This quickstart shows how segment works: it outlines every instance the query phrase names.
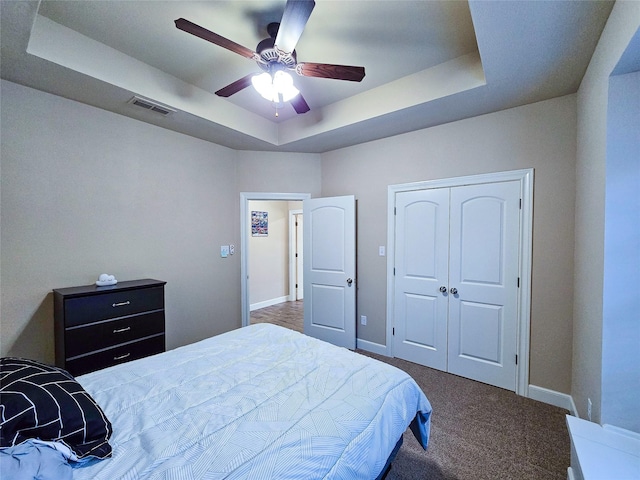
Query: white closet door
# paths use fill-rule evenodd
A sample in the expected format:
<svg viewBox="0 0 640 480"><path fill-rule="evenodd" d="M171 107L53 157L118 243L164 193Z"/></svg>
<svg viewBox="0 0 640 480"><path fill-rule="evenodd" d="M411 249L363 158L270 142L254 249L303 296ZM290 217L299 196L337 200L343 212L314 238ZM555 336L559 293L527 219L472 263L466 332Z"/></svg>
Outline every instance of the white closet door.
<svg viewBox="0 0 640 480"><path fill-rule="evenodd" d="M520 183L516 181L457 187L451 188L450 222L449 318L448 372L511 390L515 390L516 375L518 278L519 270L519 216Z"/></svg>
<svg viewBox="0 0 640 480"><path fill-rule="evenodd" d="M446 371L447 355L447 295L439 290L442 286L446 290L448 281L449 189L435 189L398 193L396 199L395 293L394 312L395 323L394 346L394 355L424 365Z"/></svg>

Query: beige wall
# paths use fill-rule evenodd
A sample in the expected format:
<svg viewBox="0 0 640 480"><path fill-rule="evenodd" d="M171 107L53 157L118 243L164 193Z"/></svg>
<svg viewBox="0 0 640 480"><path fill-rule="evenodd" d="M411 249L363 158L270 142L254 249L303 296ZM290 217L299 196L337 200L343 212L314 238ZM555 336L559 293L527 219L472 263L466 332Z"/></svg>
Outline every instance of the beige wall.
<svg viewBox="0 0 640 480"><path fill-rule="evenodd" d="M571 386L572 301L573 268L576 113L574 95L564 97L461 121L331 152L323 155L322 174L323 196L355 194L357 199L358 257L358 315L368 315L368 326L358 325L358 338L380 344L385 344L386 298L386 258L378 256L378 247L386 244L387 226L387 185L533 167L535 171L530 377L530 384L569 394Z"/></svg>
<svg viewBox="0 0 640 480"><path fill-rule="evenodd" d="M321 156L316 154L273 152L237 151L238 178L238 192L301 193L309 193L314 197L319 195L321 191Z"/></svg>
<svg viewBox="0 0 640 480"><path fill-rule="evenodd" d="M173 348L240 326L240 254L221 259L219 245L240 244L240 191L286 192L307 192L317 196L320 191L320 155L236 151L2 80L0 183L0 354L25 356L51 362L54 358L52 289L93 283L101 272L114 274L120 281L148 277L166 280L167 348Z"/></svg>
<svg viewBox="0 0 640 480"><path fill-rule="evenodd" d="M239 242L239 208L237 195L235 151L61 98L3 81L2 85L1 220L1 355L20 355L46 361L54 360L52 289L94 283L100 273L112 273L120 280L151 277L166 281L167 348L171 348L240 326L239 277L239 257L220 258L219 245Z"/></svg>
<svg viewBox="0 0 640 480"><path fill-rule="evenodd" d="M578 121L577 126L576 205L575 220L576 229L575 242L575 282L573 344L572 396L581 417L586 418L588 398L593 402L592 419L599 423L601 412L603 296L606 151L609 76L632 38L640 26L640 1L616 1L577 94Z"/></svg>

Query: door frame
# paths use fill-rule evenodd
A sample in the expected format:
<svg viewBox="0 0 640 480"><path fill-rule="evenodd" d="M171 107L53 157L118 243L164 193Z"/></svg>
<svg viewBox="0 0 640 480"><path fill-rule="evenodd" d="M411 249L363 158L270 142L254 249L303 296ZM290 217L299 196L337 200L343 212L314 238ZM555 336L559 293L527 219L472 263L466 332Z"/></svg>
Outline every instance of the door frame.
<svg viewBox="0 0 640 480"><path fill-rule="evenodd" d="M533 192L534 168L433 180L392 185L388 185L387 220L387 301L386 324L386 355L393 357L394 300L395 280L394 272L395 266L395 199L396 193L409 191L511 181L520 181L520 192L522 200L519 245L519 267L520 287L518 291L518 313L517 342L518 362L516 370L516 394L528 397L530 342L531 276L532 272L533 207Z"/></svg>
<svg viewBox="0 0 640 480"><path fill-rule="evenodd" d="M298 290L295 285L297 281L298 258L296 257L296 253L298 252L296 243L297 241L296 234L297 230L296 221L296 215L303 215L303 209L295 209L293 210L289 210L288 214L289 218L289 301L296 301Z"/></svg>
<svg viewBox="0 0 640 480"><path fill-rule="evenodd" d="M273 200L288 201L301 201L311 197L311 193L279 193L257 192L240 192L240 228L241 236L240 240L241 274L241 326L244 327L250 325L250 300L248 279L249 251L249 247L248 236L250 232L249 228L250 216L249 201L269 201Z"/></svg>

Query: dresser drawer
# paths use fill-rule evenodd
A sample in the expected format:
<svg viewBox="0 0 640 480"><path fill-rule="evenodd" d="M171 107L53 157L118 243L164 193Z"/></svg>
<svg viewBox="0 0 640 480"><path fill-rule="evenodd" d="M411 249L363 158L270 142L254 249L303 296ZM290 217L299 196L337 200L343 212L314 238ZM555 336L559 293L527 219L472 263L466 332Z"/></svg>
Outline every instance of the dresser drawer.
<svg viewBox="0 0 640 480"><path fill-rule="evenodd" d="M163 352L165 348L165 336L162 334L153 337L123 345L88 355L79 357L66 362L66 368L72 375L77 376L118 364L141 358Z"/></svg>
<svg viewBox="0 0 640 480"><path fill-rule="evenodd" d="M164 308L164 290L162 286L152 288L118 291L96 295L84 296L65 299L64 304L64 311L65 327L69 327L102 320L130 315L147 311Z"/></svg>
<svg viewBox="0 0 640 480"><path fill-rule="evenodd" d="M122 318L69 328L65 331L66 353L67 358L114 346L123 343L165 332L165 321L163 309L154 312L135 315Z"/></svg>
<svg viewBox="0 0 640 480"><path fill-rule="evenodd" d="M58 289L54 289L54 301L55 349L56 365L66 369L75 376L165 351L165 330L164 287L166 282L153 279L140 279L120 282L112 286L85 285Z"/></svg>

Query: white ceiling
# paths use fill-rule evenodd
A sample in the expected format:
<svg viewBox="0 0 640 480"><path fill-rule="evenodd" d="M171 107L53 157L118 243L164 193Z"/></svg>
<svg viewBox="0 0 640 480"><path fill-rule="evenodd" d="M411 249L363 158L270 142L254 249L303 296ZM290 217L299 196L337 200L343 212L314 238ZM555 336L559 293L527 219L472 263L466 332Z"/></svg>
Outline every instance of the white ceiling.
<svg viewBox="0 0 640 480"><path fill-rule="evenodd" d="M155 1L87 0L1 1L0 73L2 78L237 149L320 152L572 93L577 90L613 4L609 1L496 1L318 0L296 49L299 61L365 66L366 75L362 83L295 76L294 81L312 110L300 116L287 104L276 118L274 108L250 87L228 98L217 97L213 92L259 69L253 61L177 29L173 20L183 17L253 50L266 35L266 25L281 18L286 1ZM136 94L177 110L165 118L127 103Z"/></svg>

